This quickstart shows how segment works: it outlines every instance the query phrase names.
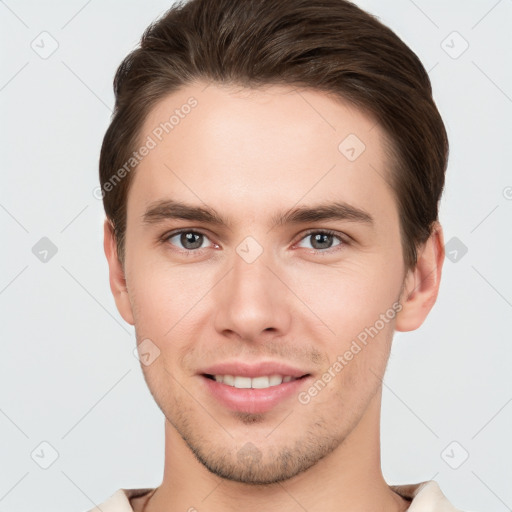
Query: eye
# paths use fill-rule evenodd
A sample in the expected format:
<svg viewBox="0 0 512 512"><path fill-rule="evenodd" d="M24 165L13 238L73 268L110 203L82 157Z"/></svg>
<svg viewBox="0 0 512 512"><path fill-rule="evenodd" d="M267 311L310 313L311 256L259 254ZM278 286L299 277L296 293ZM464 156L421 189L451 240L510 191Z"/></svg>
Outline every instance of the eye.
<svg viewBox="0 0 512 512"><path fill-rule="evenodd" d="M177 246L181 249L188 251L194 251L208 246L204 246L205 241L209 241L208 237L204 234L200 232L191 230L184 230L172 233L166 237L166 241L172 244Z"/></svg>
<svg viewBox="0 0 512 512"><path fill-rule="evenodd" d="M175 246L182 251L190 253L195 252L208 247L208 242L215 246L204 233L188 229L175 232L165 236L165 242ZM327 230L319 230L315 231L311 231L304 236L296 246L306 248L321 252L325 252L330 249L343 245L346 243L340 235L335 232Z"/></svg>
<svg viewBox="0 0 512 512"><path fill-rule="evenodd" d="M304 247L323 252L328 249L342 245L344 241L340 235L338 235L334 232L324 230L322 231L312 231L306 234L301 240L298 245L300 247ZM309 246L304 244L306 241L306 244L309 240ZM337 239L339 243L334 243Z"/></svg>

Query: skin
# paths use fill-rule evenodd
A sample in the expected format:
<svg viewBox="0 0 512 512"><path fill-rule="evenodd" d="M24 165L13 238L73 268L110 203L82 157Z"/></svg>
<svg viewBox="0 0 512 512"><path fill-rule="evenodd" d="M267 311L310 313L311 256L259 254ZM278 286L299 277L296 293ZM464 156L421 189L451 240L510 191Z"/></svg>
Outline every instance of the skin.
<svg viewBox="0 0 512 512"><path fill-rule="evenodd" d="M163 481L146 505L146 512L188 510L193 507L202 512L238 510L320 511L405 511L410 504L391 490L381 474L379 429L382 383L394 330L407 331L420 327L437 298L444 254L442 228L437 223L429 240L418 250L418 262L412 270L404 267L396 201L388 182L390 161L384 147L384 133L374 121L349 105L322 92L275 85L251 90L196 82L160 101L145 120L141 142L192 95L199 104L139 163L129 192L124 266L119 261L110 223L105 222L105 250L109 265L111 287L119 312L128 323L135 325L138 344L148 338L161 353L149 366L141 365L151 393L165 416L165 464ZM205 388L199 369L228 360L285 362L312 375L298 391L305 391L348 349L361 331L372 325L399 300L402 310L308 403L301 403L295 394L263 414L236 413L215 400ZM309 221L271 226L274 215L299 207L314 207L332 201L344 202L371 215L372 223L346 219ZM170 199L199 207L209 207L230 222L226 227L204 222L167 218L145 222L144 215L156 202ZM348 134L355 134L367 147L353 163L337 147ZM251 264L241 257L236 248L250 235L264 251ZM194 249L171 231L185 228L204 235ZM312 235L327 229L337 233L322 239L321 247ZM141 510L146 499L132 501L135 510Z"/></svg>

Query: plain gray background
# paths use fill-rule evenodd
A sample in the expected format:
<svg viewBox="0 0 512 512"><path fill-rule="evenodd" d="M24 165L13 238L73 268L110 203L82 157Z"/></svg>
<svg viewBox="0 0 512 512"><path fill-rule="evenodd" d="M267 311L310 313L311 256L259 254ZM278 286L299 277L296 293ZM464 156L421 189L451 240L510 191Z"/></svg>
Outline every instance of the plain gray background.
<svg viewBox="0 0 512 512"><path fill-rule="evenodd" d="M102 248L102 204L92 194L98 185L97 166L100 146L113 106L112 79L119 62L136 45L145 27L171 5L171 1L135 2L84 0L39 2L7 0L0 2L2 64L0 73L1 159L0 220L2 231L0 290L1 331L0 386L0 511L84 511L103 501L118 488L153 487L161 482L164 457L163 418L146 387L134 350L134 331L118 316L108 285L107 267ZM451 259L446 259L439 301L421 330L396 336L385 380L382 423L383 473L389 483L412 483L434 478L453 503L465 510L492 512L512 511L512 402L512 340L512 274L510 270L512 239L512 143L511 0L452 1L430 0L357 1L391 27L418 55L431 76L436 101L449 133L451 149L446 188L440 214Z"/></svg>

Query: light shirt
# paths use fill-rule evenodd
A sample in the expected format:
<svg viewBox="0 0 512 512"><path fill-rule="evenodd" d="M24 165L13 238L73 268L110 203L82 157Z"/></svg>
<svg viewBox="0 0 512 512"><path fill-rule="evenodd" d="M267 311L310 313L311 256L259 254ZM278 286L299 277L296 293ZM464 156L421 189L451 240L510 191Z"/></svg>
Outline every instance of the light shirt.
<svg viewBox="0 0 512 512"><path fill-rule="evenodd" d="M411 502L407 512L462 512L451 505L443 494L438 484L433 480L416 484L404 485L390 485L391 489L398 494ZM88 512L134 512L130 502L130 498L140 497L150 493L154 488L142 488L140 489L119 489L104 502Z"/></svg>

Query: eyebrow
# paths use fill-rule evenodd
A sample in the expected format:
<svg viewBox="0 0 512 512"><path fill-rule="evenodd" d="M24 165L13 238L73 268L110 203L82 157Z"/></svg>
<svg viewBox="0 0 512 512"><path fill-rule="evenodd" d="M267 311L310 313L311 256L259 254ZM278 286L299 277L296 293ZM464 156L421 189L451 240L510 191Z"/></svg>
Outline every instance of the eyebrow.
<svg viewBox="0 0 512 512"><path fill-rule="evenodd" d="M374 219L368 212L344 202L331 202L308 206L295 207L287 211L275 214L271 219L271 228L288 224L295 224L333 220L341 220L373 225ZM207 206L195 206L173 200L162 200L149 204L143 216L143 222L148 225L172 219L179 219L200 222L222 227L230 227L232 223L223 217L213 209Z"/></svg>

